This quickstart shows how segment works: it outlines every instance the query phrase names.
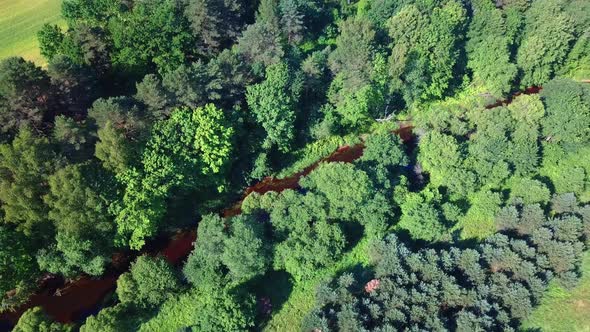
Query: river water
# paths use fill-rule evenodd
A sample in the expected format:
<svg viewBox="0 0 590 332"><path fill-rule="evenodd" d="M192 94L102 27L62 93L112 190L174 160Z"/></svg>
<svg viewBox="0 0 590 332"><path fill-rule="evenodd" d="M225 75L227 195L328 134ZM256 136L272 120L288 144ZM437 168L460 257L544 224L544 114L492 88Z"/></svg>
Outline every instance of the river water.
<svg viewBox="0 0 590 332"><path fill-rule="evenodd" d="M14 311L0 314L0 330L10 330L16 323L24 311L35 306L41 306L52 319L62 323L79 322L89 316L97 313L102 307L106 298L115 290L117 277L129 269L129 264L140 254L163 255L171 264L178 265L183 262L191 251L196 237L195 229L176 233L172 237L156 239L140 252L126 252L118 253L113 256L113 267L104 275L99 278L84 276L66 282L61 277L49 276L41 283L39 291L30 298L28 302ZM351 162L362 156L364 144L360 143L353 146L343 146L339 148L330 155L299 172L283 179L267 177L246 189L241 200L232 206L220 212L225 218L241 214L241 203L246 196L253 192L262 194L271 191L279 192L288 189L298 189L300 178L306 176L322 162ZM413 127L410 122L402 122L399 129L394 132L407 144L416 144L412 131ZM535 94L541 91L541 87L531 87L504 100L498 101L485 108L491 108L507 104L511 102L513 98L521 94Z"/></svg>

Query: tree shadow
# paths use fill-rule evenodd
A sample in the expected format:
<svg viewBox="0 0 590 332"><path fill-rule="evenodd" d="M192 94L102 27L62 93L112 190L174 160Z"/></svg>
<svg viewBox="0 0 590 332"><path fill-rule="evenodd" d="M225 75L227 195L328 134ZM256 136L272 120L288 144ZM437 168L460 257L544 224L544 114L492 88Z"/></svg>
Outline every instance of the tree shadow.
<svg viewBox="0 0 590 332"><path fill-rule="evenodd" d="M280 311L284 304L288 299L293 289L294 284L290 274L287 272L282 270L280 271L269 271L264 275L256 278L248 282L244 287L252 293L256 294L259 305L256 320L256 330L261 330L270 318L272 316L265 313L260 307L260 303L266 299L270 300L270 303L273 313Z"/></svg>

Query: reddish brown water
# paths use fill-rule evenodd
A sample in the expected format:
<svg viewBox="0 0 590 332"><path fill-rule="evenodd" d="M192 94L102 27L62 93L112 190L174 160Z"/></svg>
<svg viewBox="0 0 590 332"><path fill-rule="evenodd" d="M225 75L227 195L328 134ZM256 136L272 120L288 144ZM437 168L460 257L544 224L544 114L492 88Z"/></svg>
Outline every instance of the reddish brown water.
<svg viewBox="0 0 590 332"><path fill-rule="evenodd" d="M339 148L329 156L307 167L301 171L285 178L280 179L272 177L267 177L254 185L247 188L244 193L241 200L231 207L222 211L223 217L229 217L237 215L241 213L241 205L244 198L253 192L261 194L271 191L280 192L287 189L295 189L299 187L299 180L303 177L307 175L318 166L321 162L352 162L362 156L364 148L364 144L360 143L353 146L346 145ZM410 122L400 122L400 129L393 131L405 142L409 142L412 138L412 131L413 127Z"/></svg>
<svg viewBox="0 0 590 332"><path fill-rule="evenodd" d="M23 312L32 307L41 306L54 320L64 323L79 321L99 310L105 297L115 290L117 277L129 268L130 262L136 258L139 253L131 252L121 252L113 255L113 267L109 273L99 279L86 276L66 282L61 277L52 276L41 286L41 290L30 298L28 302L15 311L0 314L0 328L14 326ZM299 180L308 174L323 162L352 162L362 156L364 147L363 142L352 146L342 146L327 157L307 167L303 170L291 176L281 179L267 177L246 189L241 200L231 207L221 212L224 217L230 217L241 213L241 206L243 199L253 191L261 194L271 191L280 192L287 189L295 189L299 187ZM192 230L178 233L168 240L164 239L157 240L147 246L141 253L153 255L162 255L172 264L177 265L185 259L193 248L193 244L196 238L196 232ZM400 129L395 131L405 143L412 139L412 127L410 122L400 123Z"/></svg>
<svg viewBox="0 0 590 332"><path fill-rule="evenodd" d="M62 278L53 276L41 286L41 290L30 298L28 302L15 311L0 314L0 329L14 325L25 310L39 305L55 320L64 323L79 321L99 310L102 302L106 296L115 290L117 277L128 269L130 262L139 254L132 252L120 252L113 255L113 269L100 279L85 276L66 282ZM243 199L252 192L263 193L271 191L281 192L286 189L293 189L298 188L300 179L308 174L322 162L351 162L361 157L364 149L364 144L360 143L353 146L343 146L334 151L331 155L293 175L282 179L268 177L244 190ZM192 249L197 233L193 230L178 233L168 240L157 240L147 246L143 252L152 255L162 255L171 263L176 265L182 262L188 255ZM412 137L412 125L407 122L401 124L400 128L394 132L404 141L409 141ZM223 211L221 215L228 217L240 214L242 199L233 206ZM163 247L162 243L167 243Z"/></svg>
<svg viewBox="0 0 590 332"><path fill-rule="evenodd" d="M13 312L7 312L0 314L0 330L9 330L11 326L14 326L23 312L32 307L41 306L47 314L55 320L64 323L78 321L98 312L105 297L113 292L116 286L116 281L120 274L127 270L131 262L139 253L128 252L126 253L116 253L113 257L113 267L107 274L97 278L85 276L66 282L61 277L50 276L44 281L40 291L30 297L28 302ZM141 253L153 255L161 255L174 265L181 263L188 255L196 238L195 230L177 233L167 240L147 248Z"/></svg>
<svg viewBox="0 0 590 332"><path fill-rule="evenodd" d="M521 95L527 95L538 94L542 89L542 87L538 86L527 87L524 91L520 91L515 93L509 97L503 100L498 100L494 103L486 106L486 109L490 109L504 105L505 106L509 104L513 101L513 99Z"/></svg>
<svg viewBox="0 0 590 332"><path fill-rule="evenodd" d="M79 321L99 310L106 296L113 292L116 286L116 281L119 275L128 269L130 262L140 253L128 252L120 252L113 255L113 266L110 272L99 278L93 278L86 276L82 276L74 280L64 281L61 277L51 276L45 280L36 294L32 295L28 302L15 311L0 314L0 330L8 329L16 323L24 311L35 306L40 306L55 320L64 323ZM229 217L241 213L241 206L243 199L253 191L261 194L271 191L280 192L287 189L295 189L299 187L299 180L308 174L323 162L351 162L361 157L363 153L364 144L360 143L353 146L341 146L329 156L309 166L303 170L291 176L281 179L267 177L245 190L242 199L233 206L222 211L223 217ZM142 253L153 255L161 255L174 265L180 264L188 255L192 249L196 236L196 232L192 230L178 233L168 239L160 239L151 244ZM410 122L403 122L395 132L406 143L412 141L413 137L412 131L413 127ZM504 100L497 101L485 108L492 108L508 104L517 96L523 94L537 94L542 87L531 87Z"/></svg>
<svg viewBox="0 0 590 332"><path fill-rule="evenodd" d="M113 257L113 267L110 272L98 279L85 276L67 282L58 277L51 277L41 286L41 290L30 298L28 302L13 312L0 313L0 329L8 329L15 324L24 311L35 306L41 306L54 320L64 323L79 321L99 311L104 298L113 292L116 286L116 281L119 275L128 269L130 262L139 254L161 255L174 265L180 264L188 255L192 249L196 236L196 232L193 230L177 233L169 239L160 239L149 245L142 253L126 252L116 253ZM281 179L268 177L245 190L242 199L233 206L221 212L223 216L228 217L240 214L243 198L254 191L261 194L271 191L281 192L286 189L295 189L299 187L299 180L317 167L321 162L352 162L362 156L364 147L363 142L352 146L341 146L329 156L309 166L303 170L291 176ZM405 142L410 142L413 138L411 121L400 123L400 129L393 131Z"/></svg>

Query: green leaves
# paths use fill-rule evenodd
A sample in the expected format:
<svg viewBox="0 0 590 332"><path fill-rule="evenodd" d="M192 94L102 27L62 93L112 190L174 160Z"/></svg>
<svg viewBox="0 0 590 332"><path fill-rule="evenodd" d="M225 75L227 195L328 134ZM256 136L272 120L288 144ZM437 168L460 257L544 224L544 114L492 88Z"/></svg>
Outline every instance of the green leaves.
<svg viewBox="0 0 590 332"><path fill-rule="evenodd" d="M139 257L132 265L130 271L121 275L117 281L117 294L121 302L125 304L129 303L141 308L148 308L156 306L175 294L180 291L181 286L177 276L172 267L161 257L154 258L144 255Z"/></svg>
<svg viewBox="0 0 590 332"><path fill-rule="evenodd" d="M215 284L228 282L233 285L237 285L256 277L264 274L268 268L271 259L269 240L265 235L262 223L248 215L242 215L234 217L227 221L215 215L210 214L203 217L199 224L197 238L194 249L188 259L183 271L185 276L193 285L207 287Z"/></svg>
<svg viewBox="0 0 590 332"><path fill-rule="evenodd" d="M155 64L162 73L175 69L186 61L186 57L191 53L190 46L194 39L190 32L189 24L183 14L183 6L178 2L172 0L158 1L149 0L140 2L124 15L110 21L109 26L117 53L115 55L115 62L132 68L136 67L143 68Z"/></svg>
<svg viewBox="0 0 590 332"><path fill-rule="evenodd" d="M565 59L571 46L570 43L574 38L574 26L572 21L568 14L563 11L561 1L555 0L543 0L534 2L526 13L526 23L524 33L524 37L518 49L517 59L517 63L524 75L521 82L521 86L525 87L532 86L539 86L549 81L557 70L562 66Z"/></svg>
<svg viewBox="0 0 590 332"><path fill-rule="evenodd" d="M114 180L104 173L93 169L96 165L69 165L59 170L48 179L49 191L44 200L49 208L48 218L53 221L57 232L56 239L56 245L42 250L38 258L39 264L44 270L69 276L73 276L83 271L91 275L101 275L110 259L113 247L113 240L115 225L108 212L108 208L114 199L114 188L108 188L114 184Z"/></svg>
<svg viewBox="0 0 590 332"><path fill-rule="evenodd" d="M47 139L35 136L30 129L23 127L11 144L0 145L0 199L4 213L4 221L17 224L19 229L29 236L40 230L40 228L46 226L48 209L43 202L42 196L47 192L47 178L58 166L60 160L52 151Z"/></svg>
<svg viewBox="0 0 590 332"><path fill-rule="evenodd" d="M326 163L321 165L299 183L302 187L323 195L327 199L329 206L329 215L334 218L345 220L354 218L356 212L358 212L358 207L364 205L371 195L371 183L366 173L360 170L355 169L354 165L345 163Z"/></svg>
<svg viewBox="0 0 590 332"><path fill-rule="evenodd" d="M208 104L203 108L198 108L193 114L193 120L197 125L197 129L195 133L195 148L200 150L203 161L206 165L203 170L204 173L220 173L222 169L228 162L231 158L232 146L234 131L226 121L223 111L217 108L212 104Z"/></svg>
<svg viewBox="0 0 590 332"><path fill-rule="evenodd" d="M463 38L464 23L466 19L466 11L458 1L447 1L439 7L428 8L424 5L408 5L404 7L395 15L391 17L388 23L390 36L393 42L392 54L390 58L390 73L395 83L394 87L400 90L403 94L407 104L441 97L448 91L454 72L454 68L459 56L459 43Z"/></svg>
<svg viewBox="0 0 590 332"><path fill-rule="evenodd" d="M258 123L263 127L267 135L263 144L265 150L275 146L282 152L288 152L295 136L295 130L296 108L302 86L299 75L292 73L286 63L280 63L268 67L266 73L266 79L261 83L247 87L247 99L249 108L254 114Z"/></svg>
<svg viewBox="0 0 590 332"><path fill-rule="evenodd" d="M222 263L229 269L229 278L236 283L242 282L264 274L268 268L271 259L270 252L269 239L264 236L263 224L253 218L249 218L245 216L232 217L229 237L224 240L224 249L221 258Z"/></svg>
<svg viewBox="0 0 590 332"><path fill-rule="evenodd" d="M473 71L473 80L475 84L485 86L492 95L499 97L506 95L511 89L512 83L517 74L517 69L515 64L511 63L511 57L509 46L512 42L507 33L506 22L501 9L495 7L492 1L484 0L472 0L473 12L473 17L470 23L467 36L468 40L466 46L468 60L467 67Z"/></svg>
<svg viewBox="0 0 590 332"><path fill-rule="evenodd" d="M226 120L222 110L218 109L212 104L193 110L182 108L175 110L169 119L161 121L155 124L142 156L140 169L132 168L119 175L120 181L126 186L122 208L117 214L118 233L123 244L128 242L134 248L141 248L146 238L154 235L166 211L167 198L173 188L183 188L190 191L197 191L208 185L213 185L219 190L223 190L224 175L231 158L233 130Z"/></svg>
<svg viewBox="0 0 590 332"><path fill-rule="evenodd" d="M39 272L32 253L31 241L24 236L19 232L10 227L4 225L0 225L0 241L3 245L0 249L0 273L2 277L0 280L0 292L4 294L22 283L28 284Z"/></svg>

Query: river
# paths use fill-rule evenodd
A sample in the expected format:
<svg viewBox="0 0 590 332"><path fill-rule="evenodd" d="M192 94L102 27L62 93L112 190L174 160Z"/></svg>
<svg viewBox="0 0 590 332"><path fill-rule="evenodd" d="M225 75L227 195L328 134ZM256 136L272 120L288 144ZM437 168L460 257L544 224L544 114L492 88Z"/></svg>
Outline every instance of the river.
<svg viewBox="0 0 590 332"><path fill-rule="evenodd" d="M194 229L176 233L172 237L155 239L141 252L128 252L116 253L113 257L113 265L106 274L99 278L84 276L66 282L63 278L56 276L49 276L40 283L39 291L30 297L29 301L14 311L0 314L0 330L8 330L15 325L22 313L28 309L40 305L52 319L62 323L81 322L87 317L97 313L102 307L105 300L115 290L117 277L124 272L128 270L130 262L140 254L161 255L174 265L179 265L184 261L192 249L197 234ZM241 213L241 205L244 198L252 192L256 192L261 194L271 191L279 192L288 189L295 189L299 187L299 180L308 174L322 162L351 162L362 156L364 144L360 143L353 146L342 146L325 158L288 177L280 179L272 177L267 177L255 184L245 189L241 200L220 213L225 217L231 217ZM412 131L413 127L410 121L400 122L400 128L394 132L407 144L412 145L416 143ZM504 100L500 100L485 107L492 108L510 103L514 97L523 94L535 94L541 91L541 87L531 87L515 94Z"/></svg>

